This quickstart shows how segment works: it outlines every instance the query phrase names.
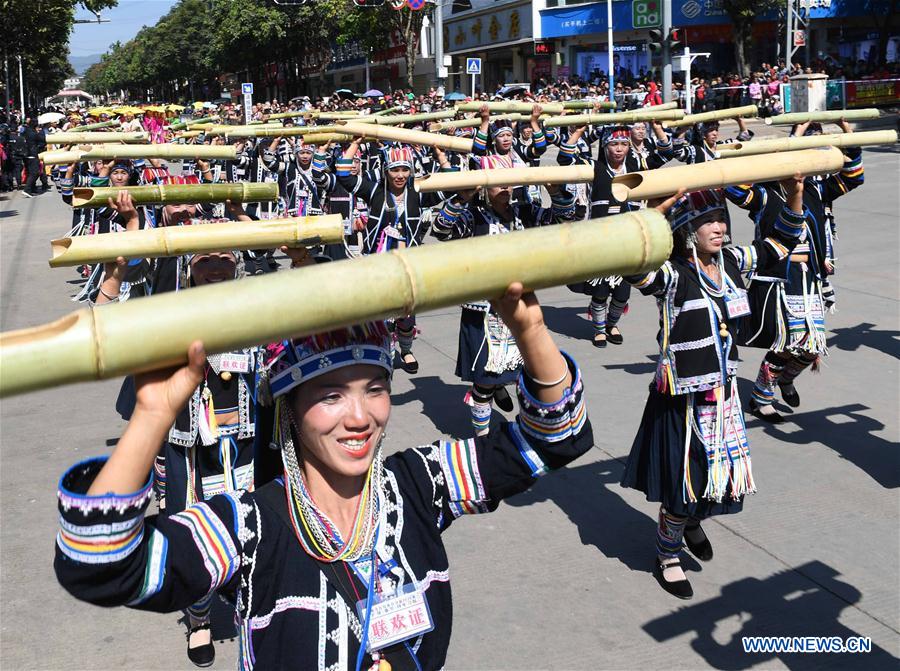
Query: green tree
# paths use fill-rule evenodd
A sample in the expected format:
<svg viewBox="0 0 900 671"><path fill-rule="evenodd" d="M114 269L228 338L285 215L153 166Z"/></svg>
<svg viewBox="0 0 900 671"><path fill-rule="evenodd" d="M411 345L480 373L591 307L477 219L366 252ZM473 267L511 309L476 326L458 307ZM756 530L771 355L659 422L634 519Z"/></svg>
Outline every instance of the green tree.
<svg viewBox="0 0 900 671"><path fill-rule="evenodd" d="M781 0L722 0L722 5L732 21L734 38L734 50L738 73L742 76L750 75L750 68L748 60L748 56L752 48L752 34L753 26L757 16L761 15L781 5Z"/></svg>

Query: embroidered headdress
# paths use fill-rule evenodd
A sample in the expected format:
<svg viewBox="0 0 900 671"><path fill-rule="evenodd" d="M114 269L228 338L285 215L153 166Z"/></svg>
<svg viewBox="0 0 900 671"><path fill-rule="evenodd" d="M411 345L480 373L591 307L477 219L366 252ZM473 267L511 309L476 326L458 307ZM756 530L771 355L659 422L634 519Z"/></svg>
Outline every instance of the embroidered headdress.
<svg viewBox="0 0 900 671"><path fill-rule="evenodd" d="M689 223L695 219L715 210L725 210L726 204L720 192L716 190L700 190L684 194L675 204L669 212L668 217L672 230L676 230Z"/></svg>

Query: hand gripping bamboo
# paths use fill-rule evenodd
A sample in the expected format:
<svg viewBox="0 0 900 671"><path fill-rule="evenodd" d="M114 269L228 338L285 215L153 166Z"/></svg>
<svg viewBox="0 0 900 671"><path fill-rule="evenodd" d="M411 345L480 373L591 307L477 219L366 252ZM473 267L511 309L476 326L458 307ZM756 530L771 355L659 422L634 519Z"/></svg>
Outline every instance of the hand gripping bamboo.
<svg viewBox="0 0 900 671"><path fill-rule="evenodd" d="M45 165L60 165L83 161L98 160L156 158L165 159L236 159L236 151L235 146L194 144L185 145L165 144L152 144L150 145L97 145L85 150L42 152L39 156Z"/></svg>
<svg viewBox="0 0 900 671"><path fill-rule="evenodd" d="M839 171L844 165L844 155L834 147L793 152L777 153L715 161L677 167L636 172L614 177L612 187L613 196L620 202L644 200L673 195L682 187L687 191L717 188L743 184L778 180L789 178L798 172L804 176L829 174Z"/></svg>
<svg viewBox="0 0 900 671"><path fill-rule="evenodd" d="M47 135L47 145L56 145L93 144L108 143L115 143L122 142L135 144L149 142L149 137L147 133L138 131L139 132L60 132Z"/></svg>
<svg viewBox="0 0 900 671"><path fill-rule="evenodd" d="M240 202L275 201L278 197L278 183L263 183L235 182L237 183L153 185L120 187L80 187L74 189L72 204L74 208L97 207L106 206L109 198L115 199L119 191L124 190L130 192L134 205L161 204L185 204L222 202L229 200Z"/></svg>
<svg viewBox="0 0 900 671"><path fill-rule="evenodd" d="M387 126L368 123L352 122L346 122L341 126L341 131L356 136L377 139L384 139L427 146L433 146L459 152L468 153L472 151L473 143L471 139Z"/></svg>
<svg viewBox="0 0 900 671"><path fill-rule="evenodd" d="M672 247L671 229L663 214L651 209L583 222L542 227L500 236L486 236L372 255L350 261L320 265L158 295L74 312L50 324L0 334L0 397L76 382L114 377L184 363L189 344L200 338L209 354L320 332L370 320L440 309L476 299L500 297L511 282L521 281L528 289L540 289L600 276L633 274L657 268L667 259ZM222 320L222 304L239 318Z"/></svg>
<svg viewBox="0 0 900 671"><path fill-rule="evenodd" d="M569 166L548 166L492 169L488 170L473 170L458 172L442 172L432 174L428 177L417 179L414 184L416 190L422 192L453 192L471 189L477 187L533 185L553 184L589 183L594 179L594 168L590 165L573 165Z"/></svg>
<svg viewBox="0 0 900 671"><path fill-rule="evenodd" d="M836 123L843 119L847 121L855 121L879 118L881 112L876 108L867 108L852 110L833 110L802 113L789 113L766 118L765 123L769 125L790 125L809 122L829 122Z"/></svg>
<svg viewBox="0 0 900 671"><path fill-rule="evenodd" d="M684 117L683 111L679 109L672 109L658 110L654 108L643 108L643 109L627 112L619 112L603 114L589 114L558 116L550 118L544 121L544 127L573 126L591 124L599 125L628 124L643 121L649 121L678 120Z"/></svg>
<svg viewBox="0 0 900 671"><path fill-rule="evenodd" d="M292 247L339 243L343 240L343 223L340 214L242 222L230 222L183 226L161 227L149 229L63 238L51 241L51 257L48 264L53 268L110 262L121 256L127 259L154 258L223 250L244 250L279 247L284 245Z"/></svg>
<svg viewBox="0 0 900 671"><path fill-rule="evenodd" d="M685 115L682 119L674 121L667 122L663 125L670 128L688 126L703 122L742 117L758 117L758 109L755 104L746 106L717 110L697 114Z"/></svg>
<svg viewBox="0 0 900 671"><path fill-rule="evenodd" d="M894 130L884 130L882 131L866 131L860 132L780 138L769 139L723 145L720 152L720 158L733 158L745 156L752 156L765 153L792 151L821 147L833 146L838 147L852 147L891 144L898 142L898 133Z"/></svg>

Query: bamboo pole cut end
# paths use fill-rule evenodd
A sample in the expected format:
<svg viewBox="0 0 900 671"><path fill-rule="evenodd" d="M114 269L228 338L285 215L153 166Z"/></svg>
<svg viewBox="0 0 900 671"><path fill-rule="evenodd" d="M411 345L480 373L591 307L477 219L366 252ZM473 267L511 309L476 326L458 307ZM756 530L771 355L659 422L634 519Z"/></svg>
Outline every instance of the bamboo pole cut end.
<svg viewBox="0 0 900 671"><path fill-rule="evenodd" d="M93 199L95 192L93 188L87 187L80 187L73 190L72 204L73 208L83 207Z"/></svg>
<svg viewBox="0 0 900 671"><path fill-rule="evenodd" d="M637 173L633 173L615 177L611 188L613 196L620 202L624 202L628 200L629 194L633 189L638 187L643 181L643 176Z"/></svg>
<svg viewBox="0 0 900 671"><path fill-rule="evenodd" d="M51 240L51 257L49 261L50 267L60 267L65 265L59 261L60 257L64 255L72 245L73 241L71 237Z"/></svg>

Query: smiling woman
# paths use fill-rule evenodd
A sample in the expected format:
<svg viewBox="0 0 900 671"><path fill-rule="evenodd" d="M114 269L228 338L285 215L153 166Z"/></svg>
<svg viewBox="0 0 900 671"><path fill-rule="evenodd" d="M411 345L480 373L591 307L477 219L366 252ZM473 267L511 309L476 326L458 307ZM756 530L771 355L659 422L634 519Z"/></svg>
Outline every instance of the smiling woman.
<svg viewBox="0 0 900 671"><path fill-rule="evenodd" d="M166 612L208 603L217 592L234 602L240 627L240 668L440 669L444 664L450 638L452 611L447 558L441 534L461 515L493 511L502 499L527 489L537 477L568 463L588 450L594 441L584 407L582 378L575 362L560 353L546 329L536 297L515 283L494 306L516 339L525 364L517 384L521 412L516 421L496 425L488 434L467 441L441 441L385 456L383 446L390 414L391 333L381 321L268 346L259 372L266 381L255 394L274 399L274 439L255 450L255 490L236 491L227 486L173 515L144 517L151 485L149 475L158 446L185 404L197 402L197 389L214 383L201 342L191 345L187 367L136 376L137 404L132 419L110 458L81 462L63 476L60 487L61 528L55 566L59 580L74 596L95 603Z"/></svg>

